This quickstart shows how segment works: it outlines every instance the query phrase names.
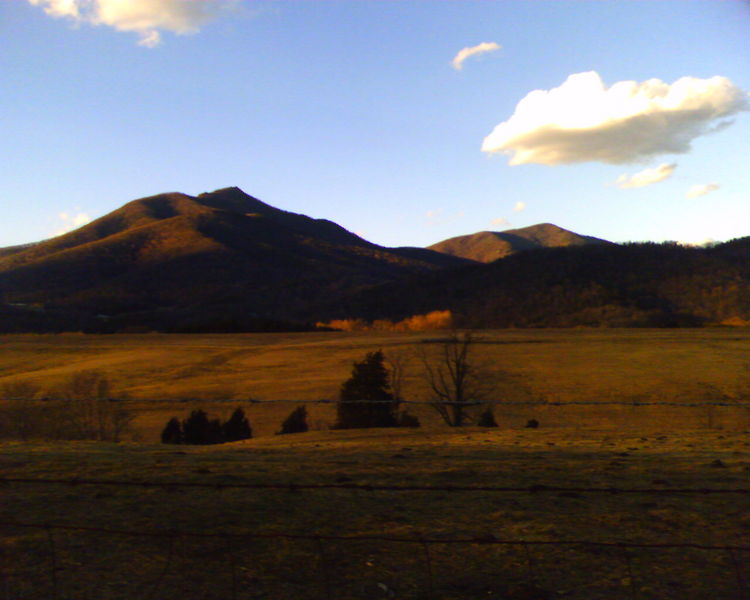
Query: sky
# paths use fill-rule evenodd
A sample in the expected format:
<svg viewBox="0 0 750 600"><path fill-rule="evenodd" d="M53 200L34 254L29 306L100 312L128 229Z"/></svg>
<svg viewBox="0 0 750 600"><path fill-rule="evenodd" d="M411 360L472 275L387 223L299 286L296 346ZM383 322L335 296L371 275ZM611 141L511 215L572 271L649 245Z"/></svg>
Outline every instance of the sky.
<svg viewBox="0 0 750 600"><path fill-rule="evenodd" d="M735 0L623 0L619 1L463 0L0 0L0 247L38 241L82 225L138 198L175 190L192 195L233 185L275 207L333 221L373 242L387 246L426 246L447 238L488 230L498 231L549 222L579 233L617 241L675 241L694 244L750 236L750 2Z"/></svg>

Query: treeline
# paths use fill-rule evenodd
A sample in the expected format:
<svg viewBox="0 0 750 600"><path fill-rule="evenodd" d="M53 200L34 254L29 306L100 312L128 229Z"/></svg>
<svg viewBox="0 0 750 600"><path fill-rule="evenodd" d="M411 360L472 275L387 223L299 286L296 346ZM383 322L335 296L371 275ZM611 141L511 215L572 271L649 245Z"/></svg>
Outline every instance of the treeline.
<svg viewBox="0 0 750 600"><path fill-rule="evenodd" d="M516 254L489 264L431 273L371 289L350 298L339 306L340 311L354 319L397 321L415 313L425 314L438 309L451 311L455 326L471 328L546 327L673 327L739 323L750 320L750 241L744 238L709 248L686 247L675 243L645 243L618 245L601 245L533 250Z"/></svg>

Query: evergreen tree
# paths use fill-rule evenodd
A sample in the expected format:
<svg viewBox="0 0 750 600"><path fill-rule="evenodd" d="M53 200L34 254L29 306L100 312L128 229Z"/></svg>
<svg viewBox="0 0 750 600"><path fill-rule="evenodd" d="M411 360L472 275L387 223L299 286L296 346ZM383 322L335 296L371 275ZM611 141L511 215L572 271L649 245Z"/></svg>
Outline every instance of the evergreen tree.
<svg viewBox="0 0 750 600"><path fill-rule="evenodd" d="M183 435L184 444L191 444L202 445L215 443L212 439L211 424L205 411L199 409L192 411L190 416L182 423Z"/></svg>
<svg viewBox="0 0 750 600"><path fill-rule="evenodd" d="M233 413L228 421L221 426L223 441L229 442L252 438L252 430L249 422L241 408L237 408Z"/></svg>
<svg viewBox="0 0 750 600"><path fill-rule="evenodd" d="M171 444L178 444L182 443L183 439L182 427L179 421L176 417L169 420L161 434L161 439L162 443Z"/></svg>
<svg viewBox="0 0 750 600"><path fill-rule="evenodd" d="M337 421L335 427L339 429L379 427L392 427L397 425L396 413L399 403L394 397L391 391L388 372L384 365L384 357L381 351L368 353L363 361L354 363L351 377L342 384L337 409Z"/></svg>
<svg viewBox="0 0 750 600"><path fill-rule="evenodd" d="M285 434L300 433L308 431L307 416L306 406L299 406L292 411L283 422L281 426L281 431L277 432L280 434Z"/></svg>

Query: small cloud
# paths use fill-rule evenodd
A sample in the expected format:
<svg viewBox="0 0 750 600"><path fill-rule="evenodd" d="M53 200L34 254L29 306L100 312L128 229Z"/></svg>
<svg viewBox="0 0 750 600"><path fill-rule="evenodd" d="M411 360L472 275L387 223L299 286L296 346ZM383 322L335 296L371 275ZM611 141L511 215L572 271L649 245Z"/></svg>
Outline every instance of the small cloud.
<svg viewBox="0 0 750 600"><path fill-rule="evenodd" d="M720 188L720 185L715 183L710 183L708 184L703 184L693 185L688 191L686 195L689 198L694 198L706 195Z"/></svg>
<svg viewBox="0 0 750 600"><path fill-rule="evenodd" d="M498 217L500 218L496 218L491 221L491 225L496 226L510 226L511 224L507 219L503 217Z"/></svg>
<svg viewBox="0 0 750 600"><path fill-rule="evenodd" d="M425 213L427 224L431 226L443 225L456 222L463 218L465 215L464 211L460 211L453 214L448 214L444 209L440 208L438 209L430 210Z"/></svg>
<svg viewBox="0 0 750 600"><path fill-rule="evenodd" d="M187 34L196 33L201 27L239 5L239 0L28 0L32 5L41 6L48 15L55 18L68 18L77 24L84 23L95 26L104 25L119 31L135 32L140 35L139 45L152 48L160 44L161 40L160 31L168 31L178 34Z"/></svg>
<svg viewBox="0 0 750 600"><path fill-rule="evenodd" d="M52 237L65 234L89 223L92 219L88 214L81 212L73 215L63 212L58 215L59 223Z"/></svg>
<svg viewBox="0 0 750 600"><path fill-rule="evenodd" d="M598 74L593 71L571 75L557 89L532 91L518 103L514 113L508 120L499 124L483 141L482 151L491 154L501 153L511 155L510 166L530 163L553 165L593 162L623 164L642 161L661 154L681 154L690 152L693 139L732 124L730 117L749 109L748 94L725 77L717 76L707 79L684 77L670 85L658 79L651 79L640 84L634 81L621 81L607 88Z"/></svg>
<svg viewBox="0 0 750 600"><path fill-rule="evenodd" d="M639 188L663 181L671 176L678 165L674 163L664 163L656 167L647 169L632 175L624 174L618 177L615 183L619 188L624 189Z"/></svg>
<svg viewBox="0 0 750 600"><path fill-rule="evenodd" d="M526 207L526 203L521 201L517 201L519 202L516 202L513 208L514 213L515 212L522 212Z"/></svg>
<svg viewBox="0 0 750 600"><path fill-rule="evenodd" d="M471 47L466 47L459 51L453 59L451 63L455 70L462 70L464 61L471 57L499 50L501 46L494 42L483 42L479 44Z"/></svg>

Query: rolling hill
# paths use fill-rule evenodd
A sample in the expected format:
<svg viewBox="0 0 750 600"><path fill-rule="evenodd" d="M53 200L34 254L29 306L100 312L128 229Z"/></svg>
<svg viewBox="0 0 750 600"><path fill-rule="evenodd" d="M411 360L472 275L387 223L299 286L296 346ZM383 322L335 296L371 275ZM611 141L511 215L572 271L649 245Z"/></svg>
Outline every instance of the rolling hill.
<svg viewBox="0 0 750 600"><path fill-rule="evenodd" d="M499 232L491 231L484 231L473 234L454 237L429 246L431 250L484 263L488 263L521 251L544 248L575 246L590 244L610 244L611 242L597 238L578 234L549 223L543 223L519 229L513 229Z"/></svg>
<svg viewBox="0 0 750 600"><path fill-rule="evenodd" d="M685 247L674 243L596 244L524 251L492 263L471 265L455 270L422 274L398 282L387 284L338 302L337 311L331 309L325 317L399 320L409 316L439 310L451 310L457 326L476 328L535 327L668 327L719 324L742 324L750 322L750 238L742 238L708 248Z"/></svg>
<svg viewBox="0 0 750 600"><path fill-rule="evenodd" d="M120 329L126 327L187 330L277 327L277 321L292 317L309 305L419 272L464 264L468 261L419 248L387 248L372 244L330 221L284 211L271 206L233 187L193 197L175 192L136 200L73 232L40 243L0 250L0 299L5 307L0 314L0 329L29 328L34 321L42 328Z"/></svg>

